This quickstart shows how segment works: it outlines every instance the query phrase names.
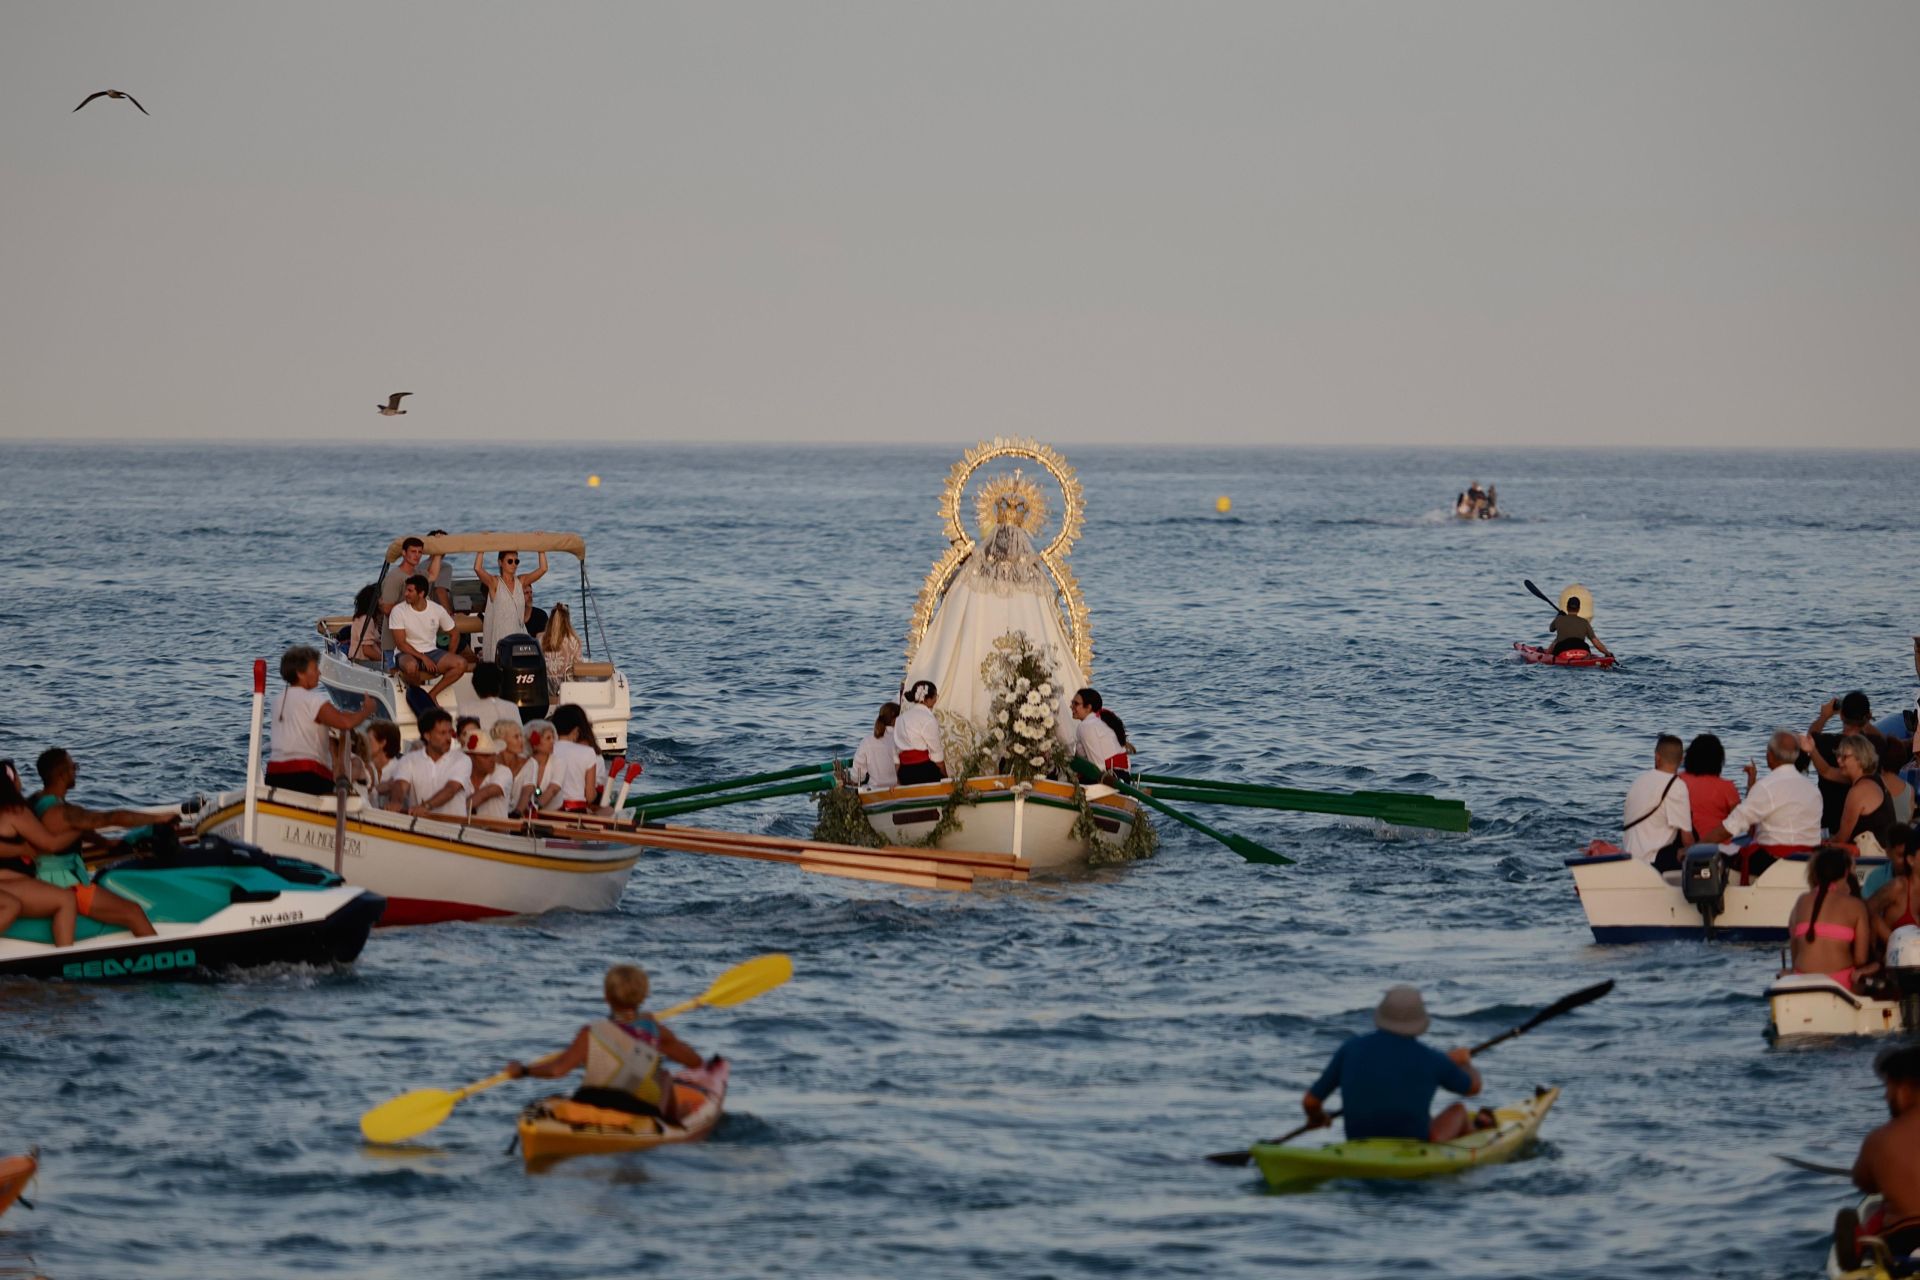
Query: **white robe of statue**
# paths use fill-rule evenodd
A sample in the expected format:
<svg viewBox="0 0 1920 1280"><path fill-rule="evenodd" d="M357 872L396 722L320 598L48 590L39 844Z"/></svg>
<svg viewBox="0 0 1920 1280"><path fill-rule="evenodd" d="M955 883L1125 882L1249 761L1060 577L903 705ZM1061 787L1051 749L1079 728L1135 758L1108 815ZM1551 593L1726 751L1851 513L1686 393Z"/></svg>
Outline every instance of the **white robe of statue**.
<svg viewBox="0 0 1920 1280"><path fill-rule="evenodd" d="M991 713L992 695L982 680L981 665L993 652L993 642L1010 631L1021 631L1052 666L1057 697L1056 724L1065 742L1074 723L1068 709L1073 694L1089 682L1077 663L1057 605L1056 585L1024 529L1015 524L1001 524L973 550L945 593L907 671L907 684L923 679L934 681L939 691L938 711L964 717L980 727Z"/></svg>

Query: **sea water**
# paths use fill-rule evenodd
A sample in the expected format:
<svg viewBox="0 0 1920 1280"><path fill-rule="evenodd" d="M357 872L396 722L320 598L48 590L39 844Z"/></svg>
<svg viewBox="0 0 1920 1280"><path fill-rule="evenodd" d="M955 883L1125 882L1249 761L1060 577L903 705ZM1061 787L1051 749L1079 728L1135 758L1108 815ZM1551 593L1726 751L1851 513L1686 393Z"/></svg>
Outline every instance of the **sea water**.
<svg viewBox="0 0 1920 1280"><path fill-rule="evenodd" d="M1324 1275L1789 1277L1816 1274L1845 1183L1788 1169L1774 1152L1843 1165L1883 1112L1867 1042L1769 1045L1762 992L1779 961L1768 946L1594 946L1561 858L1619 827L1621 796L1660 732L1720 734L1733 776L1774 724L1804 727L1826 697L1863 687L1881 714L1913 697L1915 454L1067 450L1086 488L1088 523L1071 559L1092 611L1095 683L1126 720L1147 769L1311 787L1419 790L1468 802L1473 830L1453 836L1307 814L1226 809L1203 816L1299 859L1265 868L1166 822L1157 859L1061 880L942 894L831 880L765 864L649 852L616 913L379 932L350 972L271 972L210 985L0 984L0 1151L42 1144L38 1208L0 1223L0 1265L71 1277L1094 1276ZM83 803L170 802L242 779L251 661L303 641L375 574L391 537L435 527L579 530L586 537L602 641L634 681L633 755L660 789L846 755L899 678L912 599L944 542L934 506L959 448L465 448L0 447L8 557L0 603L0 753L24 764L55 743L76 753ZM1566 1089L1531 1159L1427 1185L1338 1184L1284 1197L1198 1157L1293 1127L1302 1090L1393 982L1423 986L1440 1046L1485 1040L1558 996L1609 977L1615 993L1482 1059L1492 1103L1552 1082ZM600 973L616 959L645 964L661 1004L695 994L728 965L773 948L793 954L794 981L753 1003L683 1017L681 1034L736 1063L728 1120L710 1143L631 1157L576 1159L533 1177L504 1149L529 1083L477 1095L409 1152L364 1148L359 1112L406 1088L455 1086L563 1044L597 1010ZM1613 673L1524 667L1509 645L1543 638L1549 614L1520 582L1591 588L1598 632L1623 658ZM742 830L805 833L811 806L795 798L697 818ZM1467 524L1447 514L1469 479L1495 483L1511 520ZM558 557L536 600L580 599L572 560Z"/></svg>

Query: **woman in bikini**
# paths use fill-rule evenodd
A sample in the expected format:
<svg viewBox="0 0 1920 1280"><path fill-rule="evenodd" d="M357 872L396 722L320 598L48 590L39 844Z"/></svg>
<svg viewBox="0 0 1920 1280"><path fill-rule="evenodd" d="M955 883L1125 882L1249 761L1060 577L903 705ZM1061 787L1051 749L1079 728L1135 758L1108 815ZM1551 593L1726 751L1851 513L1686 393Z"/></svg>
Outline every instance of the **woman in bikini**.
<svg viewBox="0 0 1920 1280"><path fill-rule="evenodd" d="M1821 847L1809 862L1809 891L1800 896L1790 914L1789 936L1792 965L1789 973L1825 974L1850 990L1867 965L1874 929L1864 903L1847 890L1852 861L1845 850L1830 845Z"/></svg>
<svg viewBox="0 0 1920 1280"><path fill-rule="evenodd" d="M70 841L52 834L34 813L20 787L20 778L11 761L0 760L0 890L8 900L0 905L0 917L5 919L0 932L18 917L50 918L54 945L62 947L73 945L79 909L75 892L43 882L36 877L34 862L40 855L61 853Z"/></svg>

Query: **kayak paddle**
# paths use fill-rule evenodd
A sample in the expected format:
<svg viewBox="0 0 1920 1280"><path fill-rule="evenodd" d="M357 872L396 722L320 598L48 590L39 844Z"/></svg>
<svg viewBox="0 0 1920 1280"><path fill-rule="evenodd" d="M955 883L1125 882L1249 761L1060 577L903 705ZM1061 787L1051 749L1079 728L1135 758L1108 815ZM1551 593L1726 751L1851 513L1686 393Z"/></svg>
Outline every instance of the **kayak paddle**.
<svg viewBox="0 0 1920 1280"><path fill-rule="evenodd" d="M400 1095L365 1112L359 1122L364 1136L373 1143L390 1144L406 1140L442 1124L461 1100L513 1078L505 1070L457 1090L423 1089ZM747 961L723 973L702 996L665 1009L656 1018L672 1017L701 1006L727 1007L748 1001L786 982L792 975L791 957L776 952Z"/></svg>
<svg viewBox="0 0 1920 1280"><path fill-rule="evenodd" d="M1523 1023L1473 1047L1469 1056L1477 1056L1506 1041L1517 1037L1546 1022L1602 997L1614 988L1614 980L1607 980L1566 996L1536 1013ZM1243 1167L1253 1159L1251 1150L1212 1153L1204 1159L1217 1164ZM1309 1124L1261 1145L1279 1145L1315 1127ZM1331 1119L1340 1112L1327 1113Z"/></svg>
<svg viewBox="0 0 1920 1280"><path fill-rule="evenodd" d="M1128 783L1116 779L1113 785L1121 792L1212 838L1251 862L1285 866L1294 864L1294 860L1269 849L1247 838L1219 831L1160 801Z"/></svg>
<svg viewBox="0 0 1920 1280"><path fill-rule="evenodd" d="M1544 602L1553 607L1556 613L1564 612L1558 603L1543 592L1530 580L1523 580L1523 585L1533 594Z"/></svg>
<svg viewBox="0 0 1920 1280"><path fill-rule="evenodd" d="M1851 1169L1809 1161L1781 1153L1775 1153L1776 1157L1792 1167L1815 1173L1848 1178L1853 1176Z"/></svg>

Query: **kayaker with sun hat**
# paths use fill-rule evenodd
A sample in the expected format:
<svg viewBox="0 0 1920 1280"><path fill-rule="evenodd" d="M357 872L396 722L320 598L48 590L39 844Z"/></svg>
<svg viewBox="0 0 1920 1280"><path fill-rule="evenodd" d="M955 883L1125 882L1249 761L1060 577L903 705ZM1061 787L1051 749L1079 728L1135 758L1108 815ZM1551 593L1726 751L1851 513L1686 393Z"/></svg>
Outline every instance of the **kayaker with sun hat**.
<svg viewBox="0 0 1920 1280"><path fill-rule="evenodd" d="M1323 1104L1336 1088L1343 1094L1345 1128L1348 1139L1385 1137L1447 1142L1464 1134L1476 1123L1463 1103L1454 1103L1430 1120L1429 1112L1436 1089L1443 1088L1467 1098L1481 1093L1482 1079L1465 1047L1442 1052L1418 1040L1431 1024L1420 991L1415 987L1400 984L1387 990L1373 1015L1377 1030L1348 1039L1338 1048L1326 1069L1302 1099L1303 1109L1314 1128L1332 1123Z"/></svg>
<svg viewBox="0 0 1920 1280"><path fill-rule="evenodd" d="M1611 651L1595 634L1591 621L1593 614L1591 594L1577 584L1565 589L1559 605L1559 612L1550 625L1550 630L1556 636L1549 652L1555 655L1572 650L1589 650L1597 648L1603 655L1612 656Z"/></svg>

